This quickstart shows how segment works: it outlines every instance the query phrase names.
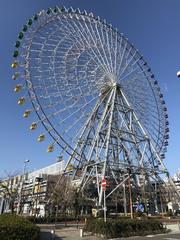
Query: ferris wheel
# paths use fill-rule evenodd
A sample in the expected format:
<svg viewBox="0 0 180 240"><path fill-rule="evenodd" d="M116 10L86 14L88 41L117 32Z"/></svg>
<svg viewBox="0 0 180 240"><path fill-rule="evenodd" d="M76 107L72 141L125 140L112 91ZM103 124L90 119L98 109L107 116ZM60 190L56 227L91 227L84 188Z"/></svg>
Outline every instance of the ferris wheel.
<svg viewBox="0 0 180 240"><path fill-rule="evenodd" d="M122 174L126 174L128 168L132 172L144 172L149 176L155 177L166 169L163 163L167 149L169 134L167 109L159 85L146 61L134 46L119 32L104 20L93 16L93 14L71 8L57 7L41 11L32 17L22 29L15 44L16 49L13 54L14 60L11 67L15 69L13 80L19 81L14 90L18 93L22 91L24 95L18 99L18 105L25 105L27 98L31 101L33 109L25 109L23 117L26 118L35 111L39 119L31 124L30 128L33 132L42 123L45 129L38 137L39 142L46 140L47 135L51 136L52 142L47 148L47 152L52 152L55 148L59 148L66 162L65 172L70 174L74 180L79 179L82 190L92 179L97 186L100 204L102 200L102 191L100 182L104 178L113 179L114 189L122 183ZM136 178L137 185L139 180Z"/></svg>

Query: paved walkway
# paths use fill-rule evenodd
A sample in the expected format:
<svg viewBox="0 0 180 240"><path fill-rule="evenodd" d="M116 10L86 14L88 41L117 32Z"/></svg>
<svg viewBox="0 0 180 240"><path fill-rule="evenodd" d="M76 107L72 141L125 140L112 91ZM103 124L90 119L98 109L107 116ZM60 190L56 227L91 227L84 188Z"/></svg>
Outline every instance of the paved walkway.
<svg viewBox="0 0 180 240"><path fill-rule="evenodd" d="M65 227L67 228L57 229L55 230L55 234L52 234L50 229L43 229L41 232L41 240L53 240L51 239L60 240L100 240L100 238L91 235L86 233L83 237L84 238L80 237L80 229L79 229L72 227Z"/></svg>
<svg viewBox="0 0 180 240"><path fill-rule="evenodd" d="M80 228L76 229L78 228L74 226L66 227L62 226L58 226L58 229L56 229L54 234L51 233L51 232L54 228L54 226L52 224L41 229L41 240L87 240L101 240L103 239L86 233L85 233L83 237L84 238L80 237ZM171 232L167 234L153 235L146 236L144 237L137 236L135 237L123 238L115 239L118 240L146 240L150 238L151 239L158 240L162 239L167 240L180 240L180 227L178 223L177 224L173 224L167 225L167 228L171 230Z"/></svg>

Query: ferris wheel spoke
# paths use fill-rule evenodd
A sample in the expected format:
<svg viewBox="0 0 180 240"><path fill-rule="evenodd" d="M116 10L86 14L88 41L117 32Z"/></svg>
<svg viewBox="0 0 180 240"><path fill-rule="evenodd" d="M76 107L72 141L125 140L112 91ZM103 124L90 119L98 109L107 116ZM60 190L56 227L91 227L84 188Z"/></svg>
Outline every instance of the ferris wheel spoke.
<svg viewBox="0 0 180 240"><path fill-rule="evenodd" d="M87 40L86 40L88 44L91 48L91 50L96 58L102 66L106 71L107 72L111 71L110 70L108 65L106 64L104 59L95 41L96 37L95 40L92 35L92 33L87 26L87 25L84 21L84 23L83 27L80 21L79 24L82 30L83 28L84 30L84 25L86 30L87 31L84 31ZM96 49L97 53L95 51ZM91 44L92 41L92 46Z"/></svg>
<svg viewBox="0 0 180 240"><path fill-rule="evenodd" d="M121 77L131 64L132 64L133 67L136 63L138 63L139 60L141 60L141 57L140 57L135 60L134 59L137 54L137 50L135 50L133 54L129 60L127 62L120 72L119 76L121 79Z"/></svg>
<svg viewBox="0 0 180 240"><path fill-rule="evenodd" d="M127 41L124 45L124 46L122 50L122 54L120 56L120 60L119 65L117 71L117 75L119 76L120 75L120 71L122 67L123 62L125 53L127 46Z"/></svg>
<svg viewBox="0 0 180 240"><path fill-rule="evenodd" d="M115 35L114 42L114 46L115 44L114 49L114 74L116 74L117 62L117 55L118 41L118 37L117 28L114 34Z"/></svg>
<svg viewBox="0 0 180 240"><path fill-rule="evenodd" d="M85 34L85 30L81 27L81 24L80 27L75 23L77 22L73 22L72 24L76 32L75 36L82 41L84 41L85 44L86 42L86 44L85 48L86 50L88 45L88 48L90 48L90 44L86 38ZM97 60L99 60L97 56L93 50L93 53ZM100 62L99 62L100 64L102 63Z"/></svg>
<svg viewBox="0 0 180 240"><path fill-rule="evenodd" d="M69 125L69 127L64 129L64 131L63 131L61 136L65 137L63 136L70 137L68 138L72 140L72 141L76 140L73 138L69 136L71 135L68 135L68 133L71 129L75 127L80 120L83 120L81 119L85 117L83 115L77 119L74 123L74 124ZM58 136L52 144L53 145L57 144L60 139L61 139L60 135L59 138ZM52 128L48 130L48 133L53 130ZM58 123L56 126L55 124L55 127L59 125Z"/></svg>
<svg viewBox="0 0 180 240"><path fill-rule="evenodd" d="M107 59L106 53L104 48L104 44L102 43L102 39L99 34L99 30L97 29L97 25L95 24L96 33L93 29L92 26L91 22L90 25L91 29L88 28L86 23L84 23L85 27L86 27L87 31L89 34L93 43L98 54L101 58L103 65L106 66L107 70L108 73L112 72L111 71L108 60ZM98 40L100 45L99 47L98 45Z"/></svg>
<svg viewBox="0 0 180 240"><path fill-rule="evenodd" d="M125 79L130 76L130 75L135 73L140 75L141 74L146 74L146 77L150 77L151 75L151 73L146 73L147 70L143 68L139 70L139 65L135 65L135 66L136 67L132 66L130 71L120 78L120 81L124 81L124 79Z"/></svg>
<svg viewBox="0 0 180 240"><path fill-rule="evenodd" d="M106 41L103 33L100 37L100 30L98 28L97 24L95 24L95 28L98 38L96 36L97 40L98 42L99 40L101 47L102 51L103 49L103 54L106 61L106 65L108 66L109 72L109 73L113 74L112 64L111 55L109 55L109 59L107 55L107 50L108 52L110 51L109 40L106 35ZM104 46L106 45L103 43L107 43L107 49L105 50ZM94 32L95 34L95 31L93 31L92 25L91 23L92 34ZM101 34L103 30L102 26L100 26L101 32ZM107 35L107 32L106 33Z"/></svg>
<svg viewBox="0 0 180 240"><path fill-rule="evenodd" d="M55 136L59 136L59 137L61 141L59 143L59 141L57 142L59 146L63 149L69 154L72 154L69 152L73 150L71 146L59 135L57 131L53 128L53 129L54 130L52 134L51 131L49 133L56 143L56 141L57 137ZM43 124L46 130L48 130L51 126L52 128L52 126L48 119L45 119L48 121L42 121ZM39 111L36 111L37 114L39 119L43 119L41 118L44 117L44 113L40 113ZM34 104L32 101L33 106L38 104ZM35 106L35 110L36 108L36 106Z"/></svg>
<svg viewBox="0 0 180 240"><path fill-rule="evenodd" d="M85 31L81 32L81 31L75 23L70 24L70 23L67 22L67 27L71 29L71 33L70 37L73 33L73 38L74 38L76 42L78 42L81 47L82 45L82 49L84 49L84 52L87 48L87 47L85 43L87 43L86 39L84 38L83 33Z"/></svg>
<svg viewBox="0 0 180 240"><path fill-rule="evenodd" d="M62 135L65 135L77 125L78 127L78 124L84 117L85 119L84 112L80 117L75 120L73 124L69 125L69 127L65 129L64 130L62 133ZM74 138L75 140L75 137Z"/></svg>
<svg viewBox="0 0 180 240"><path fill-rule="evenodd" d="M111 71L114 76L115 74L114 68L113 66L114 64L113 59L112 57L114 53L113 38L112 33L113 35L112 30L110 27L108 32L106 32L106 36L108 48L108 54L111 67ZM110 34L107 33L111 32L110 33Z"/></svg>
<svg viewBox="0 0 180 240"><path fill-rule="evenodd" d="M88 106L91 102L95 100L97 97L92 99L90 99L92 100L88 102L81 107L79 108L75 111L71 113L65 118L63 119L56 125L55 126L61 125L62 124L70 118L75 114L82 111L83 108ZM56 116L62 112L63 112L63 108L62 110L53 113L48 116L46 116L42 119L39 121L45 121L47 118L50 119L55 116ZM66 111L68 110L66 109L65 109ZM52 127L51 130L53 130Z"/></svg>
<svg viewBox="0 0 180 240"><path fill-rule="evenodd" d="M125 79L128 77L132 74L136 73L137 70L139 70L139 66L136 66L135 68L132 69L127 73L125 75L120 78L119 78L120 80L119 80L121 82L124 81L124 79ZM139 72L139 73L143 73L143 72ZM118 77L120 77L118 76Z"/></svg>
<svg viewBox="0 0 180 240"><path fill-rule="evenodd" d="M74 39L75 42L79 43L80 47L81 45L84 50L85 48L85 46L83 42L83 39L79 37L77 31L76 32L74 28L73 28L71 23L66 19L66 22L63 27L68 31L68 38ZM60 23L59 28L62 28L62 24L61 25Z"/></svg>

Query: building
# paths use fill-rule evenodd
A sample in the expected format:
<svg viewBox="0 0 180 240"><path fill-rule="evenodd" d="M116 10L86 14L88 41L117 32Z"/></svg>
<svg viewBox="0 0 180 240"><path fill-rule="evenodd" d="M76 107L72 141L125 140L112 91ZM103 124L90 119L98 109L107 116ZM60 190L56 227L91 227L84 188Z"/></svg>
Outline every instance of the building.
<svg viewBox="0 0 180 240"><path fill-rule="evenodd" d="M60 187L57 192L61 195L62 191L64 192L63 185L63 179L60 178L62 172L64 168L64 161L61 161L35 171L21 175L15 176L11 178L5 179L0 182L0 214L4 212L10 212L21 213L25 215L36 216L40 217L41 216L53 215L53 211L55 211L57 203L53 205L51 199L52 194L56 186ZM159 183L152 182L151 184L154 189L153 198L148 198L149 194L150 193L146 192L146 202L150 212L165 213L168 211L175 213L179 208L179 199L177 198L177 194L175 194L175 188L180 191L180 174L176 174L173 179L174 187L168 182L157 182ZM71 186L78 187L80 183L79 179L72 181ZM93 188L89 190L91 193L91 198L92 196ZM126 201L128 205L128 193Z"/></svg>
<svg viewBox="0 0 180 240"><path fill-rule="evenodd" d="M64 160L59 162L55 163L44 168L22 175L15 176L11 178L2 180L0 186L0 214L4 212L11 212L22 213L28 215L45 216L46 209L46 205L48 204L49 195L52 191L53 188L57 181L57 177L62 173L64 166Z"/></svg>
<svg viewBox="0 0 180 240"><path fill-rule="evenodd" d="M170 201L168 204L168 210L169 210L174 214L175 214L179 211L180 207L180 199L179 197L177 201ZM175 173L172 179L177 192L178 196L180 196L180 170L178 170L177 173Z"/></svg>

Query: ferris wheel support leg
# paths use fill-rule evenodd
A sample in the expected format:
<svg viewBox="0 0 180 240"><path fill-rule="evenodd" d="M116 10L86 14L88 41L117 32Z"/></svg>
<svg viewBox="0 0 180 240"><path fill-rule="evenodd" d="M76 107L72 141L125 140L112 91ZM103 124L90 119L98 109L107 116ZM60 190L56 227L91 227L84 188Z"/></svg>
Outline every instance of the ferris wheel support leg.
<svg viewBox="0 0 180 240"><path fill-rule="evenodd" d="M110 140L110 136L112 124L113 114L115 101L116 93L116 85L113 90L113 95L111 105L111 107L109 121L108 128L107 137L106 148L105 155L105 159L103 168L102 173L102 178L105 178L106 170L107 163L108 159L108 153ZM102 205L102 193L103 195L102 185L101 187L99 197L99 206Z"/></svg>
<svg viewBox="0 0 180 240"><path fill-rule="evenodd" d="M93 117L96 113L102 102L106 97L107 95L104 96L104 97L97 102L91 114L87 120L84 126L80 135L79 139L81 139L86 130L88 129L88 131L87 136L88 136L91 129L91 128L87 126L91 124L91 121ZM67 168L70 163L73 159L74 158L74 154L76 155L78 147L79 147L79 143L77 142L73 153L69 158L64 169L66 171ZM84 145L82 145L81 148L82 151ZM85 142L84 143L85 145Z"/></svg>
<svg viewBox="0 0 180 240"><path fill-rule="evenodd" d="M141 123L140 122L136 114L133 109L132 113L135 120L142 132L142 133L147 141L146 142L146 146L145 144L143 152L140 163L143 164L143 160L145 152L145 148L146 148L148 142L149 150L153 155L154 153L155 159L156 159L160 162L162 167L163 167L165 171L166 169L166 168L160 157L155 148L153 144ZM174 185L172 180L170 176L167 176L169 181L174 188L177 193L177 194L180 200L180 195L177 191L175 186L172 185ZM123 97L127 105L131 108L131 107L127 99L121 89L122 98ZM158 211L157 206L157 189L155 189L155 207L156 211Z"/></svg>
<svg viewBox="0 0 180 240"><path fill-rule="evenodd" d="M88 176L83 184L82 189L83 190L86 184L90 178L92 173L94 169L94 166L93 166L90 171ZM87 169L86 167L86 171L87 173Z"/></svg>
<svg viewBox="0 0 180 240"><path fill-rule="evenodd" d="M100 189L99 178L98 173L97 164L95 168L96 174L96 181L98 193L98 197L100 193Z"/></svg>
<svg viewBox="0 0 180 240"><path fill-rule="evenodd" d="M100 120L99 123L95 136L93 140L93 143L91 149L90 149L88 154L87 161L91 161L90 160L91 157L96 144L98 136L99 136L99 133L102 127L108 112L108 108L110 104L113 93L113 89L109 95L108 102L107 100L106 105Z"/></svg>
<svg viewBox="0 0 180 240"><path fill-rule="evenodd" d="M134 111L133 109L133 115L142 132L149 142L151 148L153 152L156 156L156 157L160 162L162 166L166 169L166 168L160 157L155 148L152 142L148 136L144 128L140 122L135 112ZM130 108L131 108L131 106L127 99L121 89L121 93L125 101Z"/></svg>

